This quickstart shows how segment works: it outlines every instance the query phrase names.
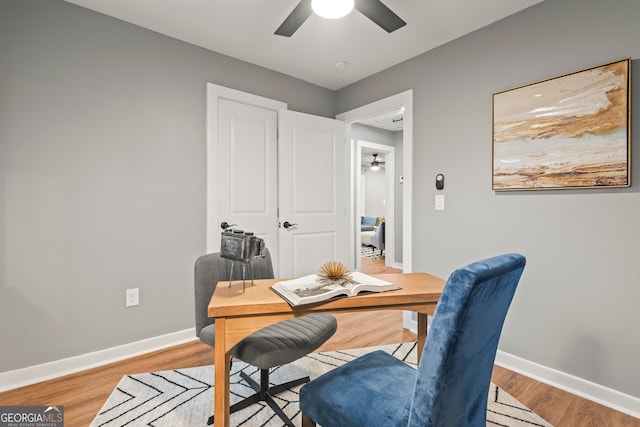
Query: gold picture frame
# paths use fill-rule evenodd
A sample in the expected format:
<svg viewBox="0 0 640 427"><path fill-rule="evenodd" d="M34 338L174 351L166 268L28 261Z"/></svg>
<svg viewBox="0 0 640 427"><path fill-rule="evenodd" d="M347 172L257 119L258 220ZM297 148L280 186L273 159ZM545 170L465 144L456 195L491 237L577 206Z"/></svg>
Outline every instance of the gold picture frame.
<svg viewBox="0 0 640 427"><path fill-rule="evenodd" d="M631 82L631 59L625 59L499 92L493 94L492 116L492 188L496 191L629 187L631 183L630 146Z"/></svg>

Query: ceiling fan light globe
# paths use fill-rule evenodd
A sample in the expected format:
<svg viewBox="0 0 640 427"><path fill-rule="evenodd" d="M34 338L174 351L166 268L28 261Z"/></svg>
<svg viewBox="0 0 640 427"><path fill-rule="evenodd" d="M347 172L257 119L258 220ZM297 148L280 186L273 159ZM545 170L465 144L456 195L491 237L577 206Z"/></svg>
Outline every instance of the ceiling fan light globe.
<svg viewBox="0 0 640 427"><path fill-rule="evenodd" d="M329 19L337 19L345 16L353 10L354 6L354 0L312 0L311 5L314 12L321 17Z"/></svg>

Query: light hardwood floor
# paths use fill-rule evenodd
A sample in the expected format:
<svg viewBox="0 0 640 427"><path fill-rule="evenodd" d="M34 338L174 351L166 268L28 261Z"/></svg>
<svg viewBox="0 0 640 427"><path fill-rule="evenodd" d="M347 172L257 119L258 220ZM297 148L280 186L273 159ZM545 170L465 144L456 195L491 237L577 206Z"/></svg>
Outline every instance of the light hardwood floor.
<svg viewBox="0 0 640 427"><path fill-rule="evenodd" d="M213 353L210 347L196 341L33 385L0 393L0 405L63 405L65 409L65 427L81 427L89 424L122 376L128 374L206 365L213 363ZM493 381L541 416L556 426L631 426L640 427L640 420L502 368L495 366L493 374ZM415 335L402 328L402 312L355 313L338 315L338 332L318 351L328 351L410 341L415 340ZM363 260L362 271L373 274L395 271L384 266L382 260Z"/></svg>

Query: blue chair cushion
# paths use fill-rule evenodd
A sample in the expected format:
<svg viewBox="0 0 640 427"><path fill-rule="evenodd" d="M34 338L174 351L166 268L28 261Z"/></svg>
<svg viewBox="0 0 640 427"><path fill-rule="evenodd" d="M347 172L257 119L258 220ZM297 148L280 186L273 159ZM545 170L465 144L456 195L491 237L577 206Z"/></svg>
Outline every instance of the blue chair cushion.
<svg viewBox="0 0 640 427"><path fill-rule="evenodd" d="M362 216L361 219L361 231L370 231L374 230L374 225L375 227L378 223L378 217L370 216Z"/></svg>
<svg viewBox="0 0 640 427"><path fill-rule="evenodd" d="M304 385L300 392L300 410L323 427L384 427L407 426L414 386L417 374L415 369L386 352L379 350L367 354L333 370ZM322 399L305 398L305 396L323 396ZM370 404L376 402L375 406Z"/></svg>

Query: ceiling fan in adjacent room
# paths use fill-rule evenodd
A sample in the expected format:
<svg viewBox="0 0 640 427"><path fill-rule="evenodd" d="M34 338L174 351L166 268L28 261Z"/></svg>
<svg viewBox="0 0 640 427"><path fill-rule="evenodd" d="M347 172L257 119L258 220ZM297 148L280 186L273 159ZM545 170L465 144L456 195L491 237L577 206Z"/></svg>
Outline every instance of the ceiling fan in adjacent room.
<svg viewBox="0 0 640 427"><path fill-rule="evenodd" d="M371 170L376 171L380 169L381 165L383 165L386 163L383 161L381 161L377 159L378 154L373 154L373 160L371 163Z"/></svg>
<svg viewBox="0 0 640 427"><path fill-rule="evenodd" d="M298 4L277 29L274 34L286 37L291 37L297 30L314 12L323 17L335 19L346 15L354 8L389 33L390 33L406 25L406 22L403 20L379 0L301 0ZM331 9L331 6L336 6L338 9Z"/></svg>

